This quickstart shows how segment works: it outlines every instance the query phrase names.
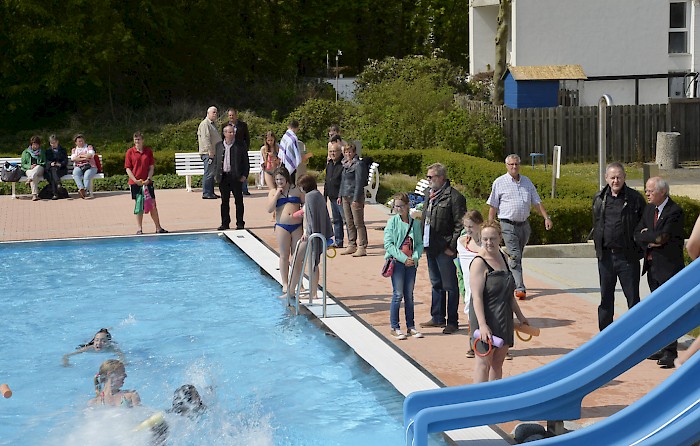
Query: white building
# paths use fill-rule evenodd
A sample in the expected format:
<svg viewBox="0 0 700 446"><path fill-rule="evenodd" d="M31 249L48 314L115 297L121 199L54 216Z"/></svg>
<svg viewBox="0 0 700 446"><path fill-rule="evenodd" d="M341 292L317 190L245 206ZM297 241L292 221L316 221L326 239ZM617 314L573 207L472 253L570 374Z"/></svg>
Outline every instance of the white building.
<svg viewBox="0 0 700 446"><path fill-rule="evenodd" d="M668 98L697 97L697 74L700 69L700 0L512 0L512 10L507 56L507 63L512 66L527 66L580 64L588 77L587 81L569 81L562 84L562 89L578 90L579 105L596 105L602 94L610 94L615 105L666 103ZM495 59L495 38L499 5L499 0L471 0L469 13L470 25L470 75L493 70Z"/></svg>

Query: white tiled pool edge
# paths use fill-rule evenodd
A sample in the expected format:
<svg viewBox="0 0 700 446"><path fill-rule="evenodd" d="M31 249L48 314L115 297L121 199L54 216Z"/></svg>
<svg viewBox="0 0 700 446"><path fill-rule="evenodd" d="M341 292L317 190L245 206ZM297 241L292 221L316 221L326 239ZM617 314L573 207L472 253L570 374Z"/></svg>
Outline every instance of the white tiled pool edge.
<svg viewBox="0 0 700 446"><path fill-rule="evenodd" d="M379 338L357 319L349 314L329 296L326 319L322 317L322 307L320 298L315 299L314 304L303 304L313 314L405 396L414 391L439 388L439 386L409 361ZM278 256L246 230L232 230L223 232L226 236L273 278L281 283L281 278L278 268ZM450 431L446 434L458 445L487 446L509 445L499 434L487 426Z"/></svg>

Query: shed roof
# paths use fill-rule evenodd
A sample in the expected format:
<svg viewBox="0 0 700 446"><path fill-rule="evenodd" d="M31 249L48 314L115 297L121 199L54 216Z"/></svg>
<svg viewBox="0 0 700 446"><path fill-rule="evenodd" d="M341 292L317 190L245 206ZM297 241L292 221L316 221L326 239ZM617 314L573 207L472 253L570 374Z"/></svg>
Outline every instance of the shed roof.
<svg viewBox="0 0 700 446"><path fill-rule="evenodd" d="M507 69L512 75L514 79L518 81L525 80L584 80L588 78L583 71L581 65L575 64L573 65L556 65L534 66L511 66Z"/></svg>

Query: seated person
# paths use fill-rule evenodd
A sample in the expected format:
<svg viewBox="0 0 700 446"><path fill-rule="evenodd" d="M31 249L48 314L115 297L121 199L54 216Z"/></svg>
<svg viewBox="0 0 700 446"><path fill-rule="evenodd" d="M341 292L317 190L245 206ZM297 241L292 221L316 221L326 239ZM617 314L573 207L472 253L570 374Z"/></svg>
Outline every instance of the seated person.
<svg viewBox="0 0 700 446"><path fill-rule="evenodd" d="M21 158L21 167L27 178L27 183L30 184L33 201L39 201L38 194L39 192L38 185L44 178L44 174L46 162L46 152L40 147L41 141L40 136L32 136L30 139L30 145L23 151Z"/></svg>
<svg viewBox="0 0 700 446"><path fill-rule="evenodd" d="M140 396L135 390L121 390L127 376L124 365L121 361L111 359L102 363L98 373L94 379L96 396L87 403L92 406L98 405L109 406L131 407L140 405Z"/></svg>
<svg viewBox="0 0 700 446"><path fill-rule="evenodd" d="M102 328L96 333L91 341L86 344L79 345L75 351L63 356L63 366L69 366L69 357L75 355L85 352L92 351L99 353L100 352L114 352L121 361L125 359L123 353L119 348L116 343L112 341L112 337L107 328Z"/></svg>
<svg viewBox="0 0 700 446"><path fill-rule="evenodd" d="M74 138L75 146L72 150L71 159L75 165L72 174L81 198L85 199L90 188L91 179L97 174L98 170L95 158L95 151L92 145L86 145L83 134L77 134Z"/></svg>
<svg viewBox="0 0 700 446"><path fill-rule="evenodd" d="M58 199L58 188L62 187L61 182L61 177L67 174L67 166L68 160L67 153L61 145L55 134L49 136L49 141L51 148L46 151L46 160L45 177L51 186L53 194L52 200Z"/></svg>

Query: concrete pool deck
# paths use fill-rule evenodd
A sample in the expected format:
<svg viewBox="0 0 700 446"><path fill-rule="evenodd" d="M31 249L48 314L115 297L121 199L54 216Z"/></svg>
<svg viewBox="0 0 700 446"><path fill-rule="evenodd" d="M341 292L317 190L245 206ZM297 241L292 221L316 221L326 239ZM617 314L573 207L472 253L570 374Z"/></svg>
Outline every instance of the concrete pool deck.
<svg viewBox="0 0 700 446"><path fill-rule="evenodd" d="M521 304L523 311L533 324L542 328L542 335L528 343L518 342L513 350L514 360L504 363L504 377L518 374L551 362L584 343L597 333L598 282L596 261L592 258L536 258L525 256L525 279L528 286L528 299ZM470 384L474 360L466 358L467 332L463 329L452 335L443 335L439 329L424 329L425 338L397 341L389 336L389 305L391 293L391 282L379 275L383 259L383 227L387 219L387 209L380 205L369 205L366 210L369 244L368 257L338 256L328 262L328 289L342 304L443 383L448 386ZM13 201L9 196L0 196L0 241L133 235L136 231L132 200L127 192L97 193L93 200L80 199L33 202L26 196ZM661 370L653 361L644 361L583 399L582 419L575 421L579 425L587 425L609 416L637 400L671 374L674 370ZM214 231L219 224L219 200L202 200L200 191L189 193L184 190L156 190L158 207L163 227L172 232ZM276 244L271 215L265 212L266 191L251 189L252 195L245 198L246 210L246 228L274 250ZM430 288L425 259L421 260L415 288L416 324L429 319ZM154 233L154 226L149 216L144 217L144 233ZM506 423L499 426L506 432L510 432L516 423ZM644 277L641 282L644 296L649 293ZM618 305L623 299L619 289ZM462 329L467 318L462 318ZM619 314L625 310L619 305Z"/></svg>

